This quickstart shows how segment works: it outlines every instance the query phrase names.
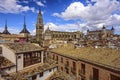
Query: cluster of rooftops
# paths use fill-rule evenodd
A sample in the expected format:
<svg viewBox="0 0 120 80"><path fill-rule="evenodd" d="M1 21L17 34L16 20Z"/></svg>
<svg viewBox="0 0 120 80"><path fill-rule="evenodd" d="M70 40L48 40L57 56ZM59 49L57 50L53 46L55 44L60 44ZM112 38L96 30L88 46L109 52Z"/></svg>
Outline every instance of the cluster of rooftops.
<svg viewBox="0 0 120 80"><path fill-rule="evenodd" d="M93 62L98 63L105 65L107 65L111 67L114 67L116 69L120 69L120 63L119 65L120 57L119 59L120 55L120 50L118 49L102 48L95 48L87 47L83 47L76 49L75 49L73 44L67 44L67 46L63 46L58 48L55 48L49 51L54 52L55 52L55 53L70 57L74 59L81 59ZM37 51L44 50L44 49L34 44L28 43L4 43L3 45L7 46L8 47L16 53L20 53L33 51Z"/></svg>
<svg viewBox="0 0 120 80"><path fill-rule="evenodd" d="M68 44L57 48L51 49L50 52L56 53L56 54L64 56L69 57L76 60L81 60L86 61L99 65L113 69L117 71L120 71L120 63L119 65L120 57L120 50L118 49L102 48L94 48L88 47L74 48L74 45L72 44ZM16 53L23 53L24 55L24 52L35 51L44 50L44 49L34 44L28 43L4 43L3 45L9 48L10 49L11 49ZM30 75L35 72L40 72L42 70L50 68L57 65L53 64L51 64L52 60L51 62L50 60L50 64L47 64L46 64L41 67L40 65L38 66L32 67L28 69L23 70L20 72L17 73L19 74L14 74L14 73L6 77L7 78L11 80L13 80L13 78L15 78L15 79L16 80L16 78L19 78L18 76L25 75ZM5 58L1 56L0 57L0 62L5 62L1 64L2 66L0 68L5 68L10 66L14 66L14 64L12 62ZM16 76L18 77L14 77L15 76ZM45 66L47 65L47 67ZM15 75L13 76L11 75Z"/></svg>

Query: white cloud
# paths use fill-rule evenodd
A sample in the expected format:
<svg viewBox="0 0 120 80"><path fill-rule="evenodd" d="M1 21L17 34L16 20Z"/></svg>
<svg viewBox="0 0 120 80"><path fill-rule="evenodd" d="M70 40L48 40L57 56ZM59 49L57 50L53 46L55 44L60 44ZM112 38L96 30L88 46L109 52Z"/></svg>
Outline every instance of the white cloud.
<svg viewBox="0 0 120 80"><path fill-rule="evenodd" d="M42 2L38 1L35 3L40 6L44 6L43 7L45 6Z"/></svg>
<svg viewBox="0 0 120 80"><path fill-rule="evenodd" d="M25 12L29 10L31 10L33 13L35 9L33 7L31 8L28 6L24 6L17 4L17 1L15 0L0 0L0 12L3 13L16 13Z"/></svg>
<svg viewBox="0 0 120 80"><path fill-rule="evenodd" d="M67 24L61 25L63 24L59 25L55 24L51 22L49 22L44 25L45 29L45 30L49 27L50 30L57 31L68 31L69 32L80 31L85 33L85 31L86 31L88 26L85 25L87 24L82 24L78 23L74 24Z"/></svg>
<svg viewBox="0 0 120 80"><path fill-rule="evenodd" d="M120 15L116 14L115 15L115 11L116 11L120 10L120 2L119 2L116 0L91 0L91 1L96 3L94 5L92 5L91 2L87 2L88 4L86 7L83 3L79 2L74 2L69 5L64 12L58 13L53 13L53 16L56 16L64 19L67 20L81 19L84 20L84 25L85 23L87 27L88 26L90 29L94 30L93 29L101 28L102 26L103 25L110 26L114 25L112 26L120 25Z"/></svg>
<svg viewBox="0 0 120 80"><path fill-rule="evenodd" d="M55 16L60 17L62 16L58 13L53 13L52 16Z"/></svg>
<svg viewBox="0 0 120 80"><path fill-rule="evenodd" d="M24 1L26 0L20 1L21 0L16 0L18 4L19 3L23 3L28 4L30 2L28 1Z"/></svg>

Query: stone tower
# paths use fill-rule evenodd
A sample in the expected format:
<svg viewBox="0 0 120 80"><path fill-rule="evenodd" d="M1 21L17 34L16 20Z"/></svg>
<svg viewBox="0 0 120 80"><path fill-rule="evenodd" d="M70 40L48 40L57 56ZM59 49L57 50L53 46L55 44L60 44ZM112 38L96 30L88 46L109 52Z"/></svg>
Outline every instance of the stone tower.
<svg viewBox="0 0 120 80"><path fill-rule="evenodd" d="M36 25L36 40L42 47L43 43L43 38L44 26L42 16L40 9L39 11Z"/></svg>

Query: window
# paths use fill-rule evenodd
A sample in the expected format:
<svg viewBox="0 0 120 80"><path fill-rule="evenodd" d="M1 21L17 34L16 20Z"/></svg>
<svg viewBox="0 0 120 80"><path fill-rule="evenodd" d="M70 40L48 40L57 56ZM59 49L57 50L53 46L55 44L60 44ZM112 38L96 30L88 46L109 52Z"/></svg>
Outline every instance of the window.
<svg viewBox="0 0 120 80"><path fill-rule="evenodd" d="M61 67L61 71L63 71L63 67Z"/></svg>
<svg viewBox="0 0 120 80"><path fill-rule="evenodd" d="M69 66L69 61L67 59L66 64L66 66Z"/></svg>
<svg viewBox="0 0 120 80"><path fill-rule="evenodd" d="M49 69L49 73L50 72L53 70Z"/></svg>
<svg viewBox="0 0 120 80"><path fill-rule="evenodd" d="M63 58L61 56L61 63L63 63Z"/></svg>
<svg viewBox="0 0 120 80"><path fill-rule="evenodd" d="M43 76L43 72L42 71L39 75L39 77L42 77Z"/></svg>
<svg viewBox="0 0 120 80"><path fill-rule="evenodd" d="M22 56L18 56L18 59L22 58L20 57Z"/></svg>
<svg viewBox="0 0 120 80"><path fill-rule="evenodd" d="M76 69L76 64L77 63L73 62L73 69L77 70Z"/></svg>
<svg viewBox="0 0 120 80"><path fill-rule="evenodd" d="M56 56L56 61L58 61L58 56Z"/></svg>
<svg viewBox="0 0 120 80"><path fill-rule="evenodd" d="M75 75L76 73L76 64L73 60L72 66L73 65L71 68L71 72Z"/></svg>
<svg viewBox="0 0 120 80"><path fill-rule="evenodd" d="M12 68L8 68L9 72L11 69Z"/></svg>
<svg viewBox="0 0 120 80"><path fill-rule="evenodd" d="M81 78L81 80L86 80L83 78Z"/></svg>
<svg viewBox="0 0 120 80"><path fill-rule="evenodd" d="M37 75L33 75L35 76L32 76L32 80L36 80Z"/></svg>
<svg viewBox="0 0 120 80"><path fill-rule="evenodd" d="M85 74L85 64L81 64L81 73Z"/></svg>
<svg viewBox="0 0 120 80"><path fill-rule="evenodd" d="M93 68L93 80L99 80L99 70L95 68Z"/></svg>
<svg viewBox="0 0 120 80"><path fill-rule="evenodd" d="M55 56L53 53L53 61L55 57Z"/></svg>

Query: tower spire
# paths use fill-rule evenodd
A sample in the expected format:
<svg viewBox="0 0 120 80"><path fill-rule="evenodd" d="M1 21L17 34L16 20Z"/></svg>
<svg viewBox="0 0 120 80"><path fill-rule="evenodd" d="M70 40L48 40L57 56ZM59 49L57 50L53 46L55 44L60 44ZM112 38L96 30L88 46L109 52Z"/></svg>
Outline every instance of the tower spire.
<svg viewBox="0 0 120 80"><path fill-rule="evenodd" d="M38 24L43 23L42 14L41 13L41 9L39 9L38 17L37 22Z"/></svg>
<svg viewBox="0 0 120 80"><path fill-rule="evenodd" d="M3 32L3 34L10 34L8 30L7 29L7 18L5 21L5 28Z"/></svg>
<svg viewBox="0 0 120 80"><path fill-rule="evenodd" d="M27 30L26 25L26 20L24 15L24 21L23 30L19 33L31 33Z"/></svg>
<svg viewBox="0 0 120 80"><path fill-rule="evenodd" d="M105 25L103 25L102 29L105 29Z"/></svg>
<svg viewBox="0 0 120 80"><path fill-rule="evenodd" d="M7 29L7 18L5 22L5 26Z"/></svg>
<svg viewBox="0 0 120 80"><path fill-rule="evenodd" d="M112 26L111 30L114 30L114 27Z"/></svg>
<svg viewBox="0 0 120 80"><path fill-rule="evenodd" d="M24 27L26 27L26 19L24 15Z"/></svg>

